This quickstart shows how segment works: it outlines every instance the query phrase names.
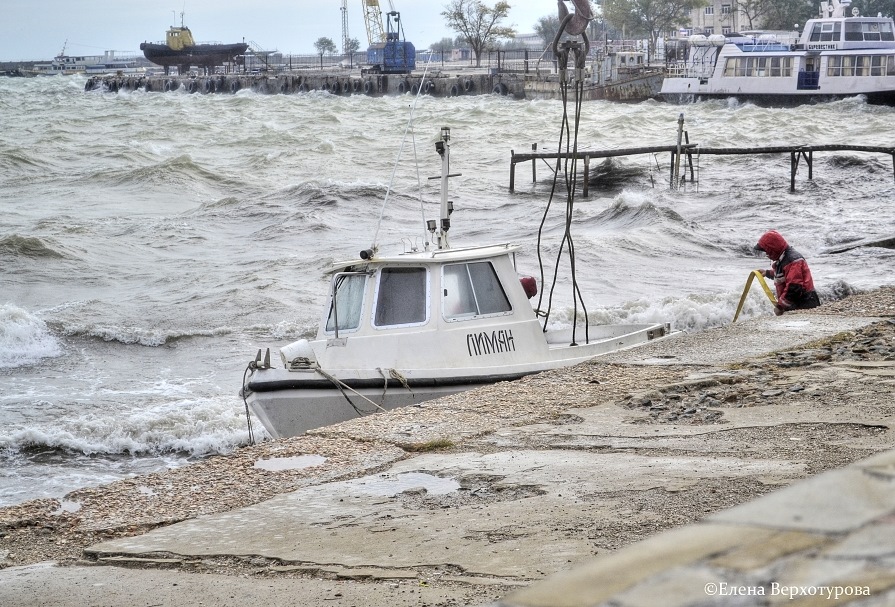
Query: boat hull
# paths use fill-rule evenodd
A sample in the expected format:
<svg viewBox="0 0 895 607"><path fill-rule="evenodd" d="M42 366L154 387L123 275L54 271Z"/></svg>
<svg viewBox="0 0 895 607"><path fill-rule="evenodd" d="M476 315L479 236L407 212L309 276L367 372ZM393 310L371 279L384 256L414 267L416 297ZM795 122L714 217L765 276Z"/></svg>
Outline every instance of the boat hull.
<svg viewBox="0 0 895 607"><path fill-rule="evenodd" d="M671 330L664 324L645 325L609 325L590 328L590 343L569 346L570 330L546 336L548 347L542 361L481 367L401 370L400 374L385 379L380 369L329 371L324 374L312 368L292 371L281 368L255 368L241 391L246 403L271 436L278 438L301 435L307 431L382 411L415 404L502 381L510 381L548 370L570 366L605 354L639 346L669 336ZM576 339L583 343L584 333L580 328ZM339 387L334 380L337 376Z"/></svg>
<svg viewBox="0 0 895 607"><path fill-rule="evenodd" d="M837 93L825 93L817 91L803 92L795 91L784 93L732 91L724 90L702 90L693 86L693 92L679 91L670 86L665 86L659 97L664 101L675 104L685 104L711 100L734 99L751 102L757 105L770 107L793 106L834 101L849 98L864 97L868 103L876 105L895 105L895 89L889 90L874 90Z"/></svg>
<svg viewBox="0 0 895 607"><path fill-rule="evenodd" d="M191 65L205 67L211 67L234 61L235 57L244 54L249 46L245 43L223 44L202 44L186 47L181 50L174 50L165 44L143 43L139 47L144 54L145 58L156 65L165 66L178 66Z"/></svg>
<svg viewBox="0 0 895 607"><path fill-rule="evenodd" d="M476 382L439 384L434 381L416 382L408 388L398 385L392 385L383 390L383 381L379 380L379 387L361 387L339 390L327 381L328 386L318 387L299 385L266 392L252 392L247 399L250 409L272 437L281 438L300 435L311 429L328 426L355 418L420 403L471 389L492 382ZM517 379L521 376L506 376L506 380Z"/></svg>

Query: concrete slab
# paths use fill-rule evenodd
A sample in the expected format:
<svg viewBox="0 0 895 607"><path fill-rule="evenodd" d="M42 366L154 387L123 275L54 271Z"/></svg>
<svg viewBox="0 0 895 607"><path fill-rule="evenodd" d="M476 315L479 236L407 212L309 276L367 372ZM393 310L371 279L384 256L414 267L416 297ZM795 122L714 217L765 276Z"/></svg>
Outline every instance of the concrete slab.
<svg viewBox="0 0 895 607"><path fill-rule="evenodd" d="M15 607L153 607L167 606L188 607L209 607L233 605L262 605L270 607L417 607L421 605L450 604L467 605L477 601L482 589L463 585L434 588L419 579L392 581L380 584L370 584L355 580L333 579L267 577L247 578L206 572L192 575L177 571L90 566L60 567L49 562L0 570L0 605ZM506 593L509 586L495 588L495 594Z"/></svg>
<svg viewBox="0 0 895 607"><path fill-rule="evenodd" d="M848 467L805 480L793 486L750 502L710 516L709 520L721 523L740 523L784 529L808 530L826 533L841 533L855 530L875 519L895 511L895 478L871 474L868 470L855 467Z"/></svg>
<svg viewBox="0 0 895 607"><path fill-rule="evenodd" d="M583 451L517 451L488 454L422 455L396 464L383 474L307 488L240 510L186 521L139 536L109 541L90 547L86 553L97 556L171 554L194 557L255 555L280 562L388 569L428 566L458 567L471 576L512 578L530 576L532 571L553 573L593 555L593 548L587 537L554 538L549 555L541 550L543 539L558 520L574 517L582 507L591 508L589 516L599 516L594 507L578 501L596 493L661 488L674 492L696 484L707 475L735 477L798 477L802 466L785 461L712 457L650 457L621 453L600 454ZM489 491L517 497L511 500L462 505L453 508L427 507L420 497L458 492L461 485L469 486L475 481L486 484ZM514 522L522 509L527 520L523 530Z"/></svg>
<svg viewBox="0 0 895 607"><path fill-rule="evenodd" d="M875 318L834 316L791 312L779 317L761 317L698 333L686 334L634 349L611 354L601 357L602 361L635 364L666 365L670 364L709 365L724 364L791 348L845 331L855 330L879 319Z"/></svg>

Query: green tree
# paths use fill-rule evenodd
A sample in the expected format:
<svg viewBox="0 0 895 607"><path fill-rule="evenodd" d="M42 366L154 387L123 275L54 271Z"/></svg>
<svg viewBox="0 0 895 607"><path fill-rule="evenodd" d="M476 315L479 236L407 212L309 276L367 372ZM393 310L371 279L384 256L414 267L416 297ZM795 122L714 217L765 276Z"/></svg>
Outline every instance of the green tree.
<svg viewBox="0 0 895 607"><path fill-rule="evenodd" d="M506 18L511 7L506 1L498 1L493 7L489 7L480 0L453 0L441 14L447 21L448 26L458 33L469 46L475 55L477 67L481 65L481 55L483 51L491 47L497 40L507 38L514 38L516 33L513 28L502 26L501 22Z"/></svg>
<svg viewBox="0 0 895 607"><path fill-rule="evenodd" d="M537 22L534 26L534 31L543 41L545 45L545 48L549 48L553 43L560 26L560 22L557 15L551 15L539 18Z"/></svg>
<svg viewBox="0 0 895 607"><path fill-rule="evenodd" d="M360 50L360 41L356 38L351 38L347 40L345 52L348 54L352 54Z"/></svg>
<svg viewBox="0 0 895 607"><path fill-rule="evenodd" d="M707 0L604 0L602 7L603 14L608 22L618 29L624 28L629 34L648 36L650 43L648 55L652 56L659 36L666 32L689 24L691 20L691 10L703 7L707 4Z"/></svg>
<svg viewBox="0 0 895 607"><path fill-rule="evenodd" d="M765 13L763 27L767 29L788 30L794 29L798 23L798 30L804 25L807 20L818 16L818 8L816 2L809 0L778 0L774 2L768 2L768 7Z"/></svg>
<svg viewBox="0 0 895 607"><path fill-rule="evenodd" d="M881 14L885 16L891 16L895 15L895 0L854 0L852 6L858 8L862 16L872 17Z"/></svg>
<svg viewBox="0 0 895 607"><path fill-rule="evenodd" d="M320 55L329 54L333 54L338 50L333 40L327 37L320 37L314 44L315 48Z"/></svg>
<svg viewBox="0 0 895 607"><path fill-rule="evenodd" d="M440 40L432 44L428 47L433 51L442 52L447 52L451 50L456 46L454 40L448 37L445 37Z"/></svg>

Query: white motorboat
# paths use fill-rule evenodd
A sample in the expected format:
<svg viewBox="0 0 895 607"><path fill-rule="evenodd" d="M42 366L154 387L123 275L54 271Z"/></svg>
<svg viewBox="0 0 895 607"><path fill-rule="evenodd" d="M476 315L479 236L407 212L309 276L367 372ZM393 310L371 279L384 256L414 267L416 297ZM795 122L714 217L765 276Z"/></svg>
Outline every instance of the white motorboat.
<svg viewBox="0 0 895 607"><path fill-rule="evenodd" d="M808 20L801 34L769 33L694 35L679 46L667 46L674 57L667 67L660 94L667 101L684 102L708 98L733 97L777 104L798 103L865 95L870 103L895 103L895 26L891 17L863 17L854 7L846 17L851 0L831 0L822 4L823 17Z"/></svg>
<svg viewBox="0 0 895 607"><path fill-rule="evenodd" d="M448 241L452 205L447 199L451 130L443 128L436 148L442 159L440 219L426 221L431 244L394 255L381 255L374 248L361 251L357 259L333 265L330 297L315 340L301 339L280 349L279 358L259 351L244 377L242 392L246 404L273 437L286 437L362 415L417 403L480 386L579 363L599 355L643 344L670 335L670 326L664 323L614 325L546 331L529 298L538 291L534 278L518 276L515 264L516 244L498 244L453 248Z"/></svg>

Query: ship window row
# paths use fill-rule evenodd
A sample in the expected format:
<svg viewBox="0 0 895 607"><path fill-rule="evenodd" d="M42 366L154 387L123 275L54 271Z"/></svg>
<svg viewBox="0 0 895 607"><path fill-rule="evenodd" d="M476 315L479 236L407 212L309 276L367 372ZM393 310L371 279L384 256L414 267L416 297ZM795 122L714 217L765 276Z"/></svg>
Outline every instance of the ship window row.
<svg viewBox="0 0 895 607"><path fill-rule="evenodd" d="M876 55L852 55L838 56L834 55L827 58L827 76L872 76L895 75L895 57Z"/></svg>
<svg viewBox="0 0 895 607"><path fill-rule="evenodd" d="M792 73L792 57L736 57L726 59L724 77L790 77Z"/></svg>
<svg viewBox="0 0 895 607"><path fill-rule="evenodd" d="M893 32L892 24L888 22L857 22L859 23L845 22L845 41L895 41L895 32Z"/></svg>

